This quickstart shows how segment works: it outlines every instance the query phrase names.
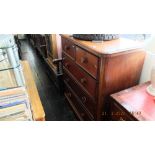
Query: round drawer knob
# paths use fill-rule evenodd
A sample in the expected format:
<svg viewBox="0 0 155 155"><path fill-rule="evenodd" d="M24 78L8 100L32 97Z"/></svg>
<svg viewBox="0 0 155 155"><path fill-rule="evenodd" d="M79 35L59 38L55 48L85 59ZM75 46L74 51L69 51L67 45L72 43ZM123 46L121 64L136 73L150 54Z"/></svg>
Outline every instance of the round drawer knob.
<svg viewBox="0 0 155 155"><path fill-rule="evenodd" d="M69 78L64 79L67 81L65 82L69 82Z"/></svg>
<svg viewBox="0 0 155 155"><path fill-rule="evenodd" d="M86 101L86 97L84 96L81 98L83 103L87 102Z"/></svg>
<svg viewBox="0 0 155 155"><path fill-rule="evenodd" d="M80 78L80 82L83 84L85 84L87 82L85 78L82 78L81 80Z"/></svg>
<svg viewBox="0 0 155 155"><path fill-rule="evenodd" d="M84 117L86 115L83 113L81 113L81 116Z"/></svg>
<svg viewBox="0 0 155 155"><path fill-rule="evenodd" d="M71 97L72 96L71 93L68 93L68 97Z"/></svg>
<svg viewBox="0 0 155 155"><path fill-rule="evenodd" d="M82 57L81 59L81 63L88 63L88 59L86 57Z"/></svg>
<svg viewBox="0 0 155 155"><path fill-rule="evenodd" d="M97 65L93 65L95 66L93 67L97 69Z"/></svg>
<svg viewBox="0 0 155 155"><path fill-rule="evenodd" d="M69 46L65 46L65 48L66 51L71 49L70 48Z"/></svg>
<svg viewBox="0 0 155 155"><path fill-rule="evenodd" d="M69 63L65 63L64 66L68 68L69 67Z"/></svg>
<svg viewBox="0 0 155 155"><path fill-rule="evenodd" d="M121 121L125 121L121 116L119 120Z"/></svg>

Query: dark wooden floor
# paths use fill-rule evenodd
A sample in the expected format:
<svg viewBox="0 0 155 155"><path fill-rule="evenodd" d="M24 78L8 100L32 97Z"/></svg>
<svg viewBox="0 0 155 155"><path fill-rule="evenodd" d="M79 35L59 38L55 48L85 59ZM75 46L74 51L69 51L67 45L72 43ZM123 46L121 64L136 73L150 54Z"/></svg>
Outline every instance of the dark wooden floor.
<svg viewBox="0 0 155 155"><path fill-rule="evenodd" d="M21 41L21 52L22 60L28 60L29 63L32 71L35 82L37 86L38 91L43 105L46 116L46 120L49 121L71 121L76 120L76 118L67 102L66 101L63 95L60 95L53 82L49 77L47 73L47 67L43 60L39 55L36 50L32 48L32 47L27 40L23 40L25 41Z"/></svg>

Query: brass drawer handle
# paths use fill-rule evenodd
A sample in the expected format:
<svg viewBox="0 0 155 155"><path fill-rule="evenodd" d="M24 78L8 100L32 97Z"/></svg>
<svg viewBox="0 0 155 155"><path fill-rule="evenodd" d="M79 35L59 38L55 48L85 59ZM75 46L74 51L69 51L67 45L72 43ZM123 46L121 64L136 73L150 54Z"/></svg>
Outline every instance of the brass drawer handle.
<svg viewBox="0 0 155 155"><path fill-rule="evenodd" d="M88 81L84 78L81 78L80 81L83 85L84 84Z"/></svg>
<svg viewBox="0 0 155 155"><path fill-rule="evenodd" d="M81 59L81 63L86 63L84 64L88 63L88 59L86 57L82 57Z"/></svg>
<svg viewBox="0 0 155 155"><path fill-rule="evenodd" d="M86 97L84 96L81 98L83 103L87 102L86 101Z"/></svg>

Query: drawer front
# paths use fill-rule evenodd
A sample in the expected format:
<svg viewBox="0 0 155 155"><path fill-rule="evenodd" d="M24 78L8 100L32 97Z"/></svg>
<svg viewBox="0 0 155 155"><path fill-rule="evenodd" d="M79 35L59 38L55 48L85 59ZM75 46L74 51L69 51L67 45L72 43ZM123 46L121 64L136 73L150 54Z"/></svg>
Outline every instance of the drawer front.
<svg viewBox="0 0 155 155"><path fill-rule="evenodd" d="M71 58L75 59L75 45L70 41L66 39L62 38L62 47L63 51L65 51Z"/></svg>
<svg viewBox="0 0 155 155"><path fill-rule="evenodd" d="M111 119L114 121L133 121L133 119L128 115L130 114L128 114L124 111L119 108L116 103L112 102L114 103L111 103Z"/></svg>
<svg viewBox="0 0 155 155"><path fill-rule="evenodd" d="M99 65L99 58L93 55L82 49L78 47L76 47L76 63L78 64L85 70L89 73L95 78L97 79L98 67L99 67L98 63Z"/></svg>
<svg viewBox="0 0 155 155"><path fill-rule="evenodd" d="M83 108L78 102L78 99L77 98L71 89L66 85L65 86L65 95L71 106L76 114L80 120L83 120L87 121L91 120L91 119L84 109Z"/></svg>
<svg viewBox="0 0 155 155"><path fill-rule="evenodd" d="M87 94L83 92L80 88L69 75L65 72L64 73L64 82L68 84L74 91L75 89L74 93L75 92L81 102L81 103L86 110L91 116L93 119L95 116L95 107L96 109L95 103Z"/></svg>
<svg viewBox="0 0 155 155"><path fill-rule="evenodd" d="M95 97L97 92L96 90L97 86L97 83L95 79L94 79L86 73L81 69L71 60L65 56L63 64L65 69L70 72L79 83L83 89L84 89L93 97Z"/></svg>

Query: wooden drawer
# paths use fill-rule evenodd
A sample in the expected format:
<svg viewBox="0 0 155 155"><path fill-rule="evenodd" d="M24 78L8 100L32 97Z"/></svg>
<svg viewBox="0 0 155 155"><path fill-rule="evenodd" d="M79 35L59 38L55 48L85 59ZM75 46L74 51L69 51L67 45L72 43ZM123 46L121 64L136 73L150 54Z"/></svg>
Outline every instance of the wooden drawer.
<svg viewBox="0 0 155 155"><path fill-rule="evenodd" d="M90 114L93 119L94 119L95 115L95 109L96 105L95 107L95 102L85 93L80 88L69 75L65 72L64 73L64 82L68 84L73 90L76 90L76 92L75 92L81 102L81 103L86 110Z"/></svg>
<svg viewBox="0 0 155 155"><path fill-rule="evenodd" d="M95 78L97 79L98 68L99 64L98 66L99 62L99 58L91 54L79 47L76 47L76 63L78 64L85 70Z"/></svg>
<svg viewBox="0 0 155 155"><path fill-rule="evenodd" d="M67 39L62 38L62 47L63 51L67 53L71 58L75 59L75 46L72 42Z"/></svg>
<svg viewBox="0 0 155 155"><path fill-rule="evenodd" d="M112 104L111 102L110 113L112 122L113 121L134 121L134 120L127 112L122 110L117 104L118 103L113 102Z"/></svg>
<svg viewBox="0 0 155 155"><path fill-rule="evenodd" d="M64 68L72 74L77 81L78 81L80 86L84 89L93 97L95 97L97 92L96 87L97 89L97 84L96 80L89 75L81 69L71 60L66 56L64 58L63 65L64 63Z"/></svg>
<svg viewBox="0 0 155 155"><path fill-rule="evenodd" d="M78 117L80 120L84 120L87 121L91 120L91 119L87 113L79 103L77 98L73 91L72 92L71 88L69 88L65 83L65 95L70 104L73 109L75 113Z"/></svg>

